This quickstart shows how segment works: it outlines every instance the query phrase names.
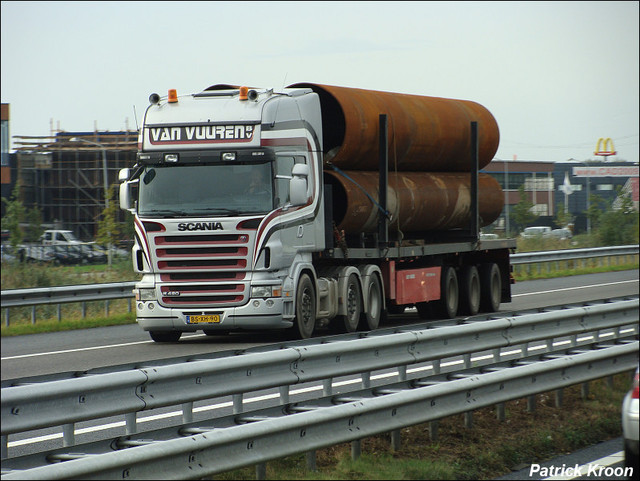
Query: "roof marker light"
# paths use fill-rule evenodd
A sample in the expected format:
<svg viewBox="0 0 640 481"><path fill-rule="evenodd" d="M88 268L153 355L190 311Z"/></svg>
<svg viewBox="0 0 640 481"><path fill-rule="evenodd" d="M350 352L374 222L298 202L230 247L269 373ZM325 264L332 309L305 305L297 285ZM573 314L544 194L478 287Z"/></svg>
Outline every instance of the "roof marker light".
<svg viewBox="0 0 640 481"><path fill-rule="evenodd" d="M168 102L170 103L174 103L178 102L177 94L177 90L175 89L169 89L168 92Z"/></svg>

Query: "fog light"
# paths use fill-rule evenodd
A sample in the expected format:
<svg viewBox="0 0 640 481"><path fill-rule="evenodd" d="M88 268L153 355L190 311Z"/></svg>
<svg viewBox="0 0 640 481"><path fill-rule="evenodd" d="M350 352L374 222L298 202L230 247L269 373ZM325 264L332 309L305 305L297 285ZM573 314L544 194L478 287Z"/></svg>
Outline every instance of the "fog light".
<svg viewBox="0 0 640 481"><path fill-rule="evenodd" d="M142 310L144 308L144 304L142 303L138 303L138 309Z"/></svg>
<svg viewBox="0 0 640 481"><path fill-rule="evenodd" d="M153 310L155 306L154 303L149 303L148 306L149 309L152 310Z"/></svg>
<svg viewBox="0 0 640 481"><path fill-rule="evenodd" d="M274 301L270 299L266 301L266 305L269 307L273 307L274 303Z"/></svg>
<svg viewBox="0 0 640 481"><path fill-rule="evenodd" d="M260 301L256 300L254 300L253 305L256 309L257 308L260 306Z"/></svg>

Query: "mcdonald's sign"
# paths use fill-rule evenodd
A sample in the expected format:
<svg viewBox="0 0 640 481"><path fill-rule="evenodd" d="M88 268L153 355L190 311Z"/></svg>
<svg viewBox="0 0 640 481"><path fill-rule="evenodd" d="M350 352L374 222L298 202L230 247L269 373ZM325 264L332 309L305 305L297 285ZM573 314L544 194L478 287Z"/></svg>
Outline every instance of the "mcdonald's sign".
<svg viewBox="0 0 640 481"><path fill-rule="evenodd" d="M613 142L611 138L599 138L597 142L596 149L593 155L606 156L616 155L617 153L615 150Z"/></svg>

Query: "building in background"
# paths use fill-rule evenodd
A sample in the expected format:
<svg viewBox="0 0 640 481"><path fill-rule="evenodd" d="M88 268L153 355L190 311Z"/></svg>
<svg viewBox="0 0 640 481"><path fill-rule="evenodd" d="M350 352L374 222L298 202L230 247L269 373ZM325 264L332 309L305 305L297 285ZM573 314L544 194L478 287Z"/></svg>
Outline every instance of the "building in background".
<svg viewBox="0 0 640 481"><path fill-rule="evenodd" d="M512 235L516 235L515 226L510 225L514 206L520 202L520 188L524 186L524 190L528 200L533 203L533 211L542 219L552 219L555 215L556 201L555 203L556 191L554 180L554 161L514 161L494 160L481 171L493 176L500 184L505 194L505 206L500 216L492 225L493 229L499 232L508 232Z"/></svg>
<svg viewBox="0 0 640 481"><path fill-rule="evenodd" d="M54 228L71 229L81 240L93 240L97 233L97 225L105 205L105 172L107 187L117 182L119 169L135 165L138 131L94 132L60 132L48 137L14 137L17 162L17 177L21 185L21 198L26 208L38 207L42 215L43 223ZM118 220L122 222L128 220L125 212L118 210ZM113 201L117 202L117 191Z"/></svg>
<svg viewBox="0 0 640 481"><path fill-rule="evenodd" d="M619 188L630 194L636 210L638 210L638 184L639 168L638 163L624 162L609 162L595 161L589 162L568 161L555 163L554 176L556 187L556 209L564 209L566 204L567 210L574 218L575 232L588 232L591 227L586 213L592 200L596 196L608 204L619 205L618 192ZM565 195L561 190L566 174L570 182L571 195Z"/></svg>
<svg viewBox="0 0 640 481"><path fill-rule="evenodd" d="M588 202L595 194L606 203L620 203L616 196L618 187L630 193L636 210L638 210L638 163L624 162L608 162L596 161L582 162L570 160L565 162L541 161L515 161L494 160L481 171L492 175L499 182L504 191L505 199L505 206L501 215L491 227L495 231L504 232L508 229L512 236L518 234L507 215L512 215L514 206L520 201L520 188L523 187L527 200L533 203L533 211L540 217L531 225L547 225L553 227L564 227L556 224L556 218L559 211L567 210L571 217L575 234L588 232L590 228L586 213L589 206ZM569 194L564 193L568 183Z"/></svg>

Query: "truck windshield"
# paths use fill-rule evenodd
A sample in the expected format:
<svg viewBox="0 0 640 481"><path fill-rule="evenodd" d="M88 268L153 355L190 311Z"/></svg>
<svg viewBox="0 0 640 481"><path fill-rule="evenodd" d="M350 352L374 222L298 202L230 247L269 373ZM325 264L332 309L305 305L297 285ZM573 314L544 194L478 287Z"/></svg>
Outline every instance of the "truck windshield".
<svg viewBox="0 0 640 481"><path fill-rule="evenodd" d="M261 164L215 165L147 166L140 176L139 188L138 211L140 215L179 216L227 215L229 216L246 214L267 213L272 210L274 205L272 180L273 176L270 162Z"/></svg>

